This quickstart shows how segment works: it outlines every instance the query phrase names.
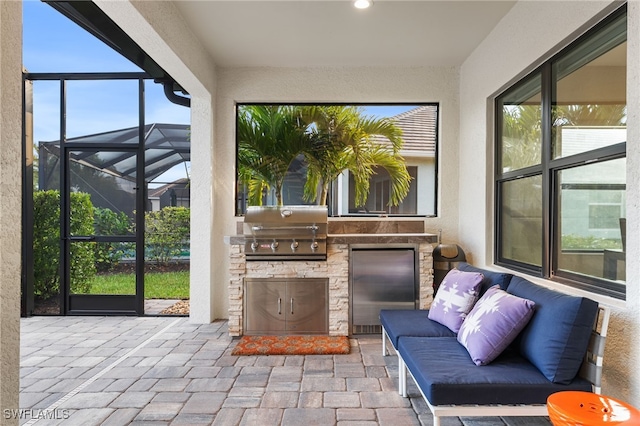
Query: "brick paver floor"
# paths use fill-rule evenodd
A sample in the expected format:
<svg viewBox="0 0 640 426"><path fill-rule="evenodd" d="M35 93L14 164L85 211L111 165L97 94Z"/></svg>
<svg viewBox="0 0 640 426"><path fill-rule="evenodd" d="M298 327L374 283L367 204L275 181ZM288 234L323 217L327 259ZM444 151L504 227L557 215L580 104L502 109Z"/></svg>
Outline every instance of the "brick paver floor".
<svg viewBox="0 0 640 426"><path fill-rule="evenodd" d="M228 336L226 320L209 324L193 324L185 317L41 317L21 319L21 366L20 411L12 414L19 418L22 425L216 425L281 425L290 426L333 425L354 426L377 425L432 425L432 416L414 385L409 388L409 398L402 398L397 391L397 358L393 356L382 357L380 337L364 335L351 339L352 350L350 355L276 356L230 356L235 341ZM446 418L442 425L551 425L546 418L503 420L499 418Z"/></svg>

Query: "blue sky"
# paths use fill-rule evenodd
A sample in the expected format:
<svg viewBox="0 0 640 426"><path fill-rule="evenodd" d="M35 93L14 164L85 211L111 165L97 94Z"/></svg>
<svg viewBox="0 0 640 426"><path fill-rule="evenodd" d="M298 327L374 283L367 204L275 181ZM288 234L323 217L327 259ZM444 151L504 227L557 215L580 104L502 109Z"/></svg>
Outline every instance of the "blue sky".
<svg viewBox="0 0 640 426"><path fill-rule="evenodd" d="M139 68L48 5L37 0L23 1L23 62L27 72L141 72ZM67 138L137 126L137 83L130 81L86 81L82 82L69 82L67 86ZM58 82L36 81L34 85L34 141L59 140L60 91ZM146 123L167 123L190 124L190 109L168 102L160 85L149 82L145 85ZM366 109L366 114L380 116L394 115L412 108L407 106L379 106ZM171 180L175 176L162 176L163 181ZM184 167L177 171L184 176Z"/></svg>
<svg viewBox="0 0 640 426"><path fill-rule="evenodd" d="M47 4L35 0L23 1L23 64L28 72L142 72L139 68L65 17ZM67 138L131 127L138 125L137 81L79 81L67 83ZM36 81L34 85L34 142L59 140L60 87L58 82ZM145 119L147 123L167 123L190 124L190 112L188 108L170 103L164 95L162 86L149 81L145 86ZM185 176L184 167L180 166L167 175L160 177L161 181L169 181Z"/></svg>

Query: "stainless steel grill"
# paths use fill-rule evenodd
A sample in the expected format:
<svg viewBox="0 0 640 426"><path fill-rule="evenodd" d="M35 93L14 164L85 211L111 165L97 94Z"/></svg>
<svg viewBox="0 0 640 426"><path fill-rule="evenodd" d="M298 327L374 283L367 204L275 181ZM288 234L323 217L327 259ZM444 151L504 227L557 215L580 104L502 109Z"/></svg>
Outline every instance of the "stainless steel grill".
<svg viewBox="0 0 640 426"><path fill-rule="evenodd" d="M246 239L245 250L247 260L326 260L327 254L326 244L327 230L327 206L252 206L247 208L244 219L243 230Z"/></svg>

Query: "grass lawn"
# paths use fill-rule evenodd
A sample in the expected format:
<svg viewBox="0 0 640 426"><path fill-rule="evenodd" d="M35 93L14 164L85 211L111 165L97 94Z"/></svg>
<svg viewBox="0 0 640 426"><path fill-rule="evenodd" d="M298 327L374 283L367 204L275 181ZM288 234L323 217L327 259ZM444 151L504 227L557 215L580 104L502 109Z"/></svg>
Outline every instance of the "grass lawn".
<svg viewBox="0 0 640 426"><path fill-rule="evenodd" d="M145 299L189 299L189 271L179 271L177 272L167 272L145 273ZM119 294L130 295L135 294L135 274L127 273L116 273L112 274L96 275L91 284L91 289L90 294Z"/></svg>

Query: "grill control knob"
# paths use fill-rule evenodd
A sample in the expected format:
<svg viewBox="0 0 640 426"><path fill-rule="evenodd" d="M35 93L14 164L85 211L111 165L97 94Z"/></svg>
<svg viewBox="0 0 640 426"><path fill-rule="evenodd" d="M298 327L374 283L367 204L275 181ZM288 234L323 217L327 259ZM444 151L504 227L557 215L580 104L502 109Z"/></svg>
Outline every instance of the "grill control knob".
<svg viewBox="0 0 640 426"><path fill-rule="evenodd" d="M293 241L291 244L291 250L295 252L298 248L299 244L297 241Z"/></svg>
<svg viewBox="0 0 640 426"><path fill-rule="evenodd" d="M318 242L314 241L311 244L311 249L312 251L316 251L318 248Z"/></svg>
<svg viewBox="0 0 640 426"><path fill-rule="evenodd" d="M278 247L279 243L277 241L273 241L275 242L272 242L270 246L272 250L272 251L276 251L276 250Z"/></svg>
<svg viewBox="0 0 640 426"><path fill-rule="evenodd" d="M258 247L258 243L255 241L253 242L252 242L250 246L252 250L253 251L255 252L256 251Z"/></svg>

